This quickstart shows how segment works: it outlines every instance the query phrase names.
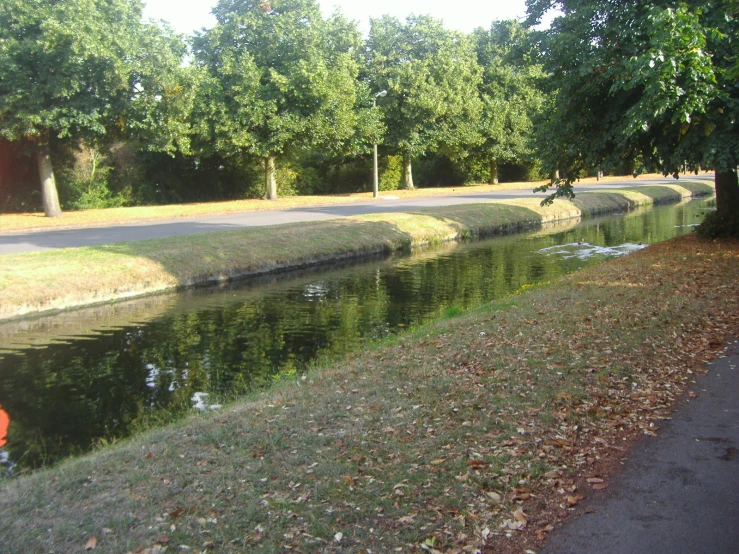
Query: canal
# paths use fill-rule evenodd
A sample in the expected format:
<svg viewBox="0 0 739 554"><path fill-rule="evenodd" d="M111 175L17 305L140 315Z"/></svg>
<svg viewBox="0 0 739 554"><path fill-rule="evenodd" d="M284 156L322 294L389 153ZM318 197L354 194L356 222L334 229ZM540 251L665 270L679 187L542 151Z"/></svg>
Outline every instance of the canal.
<svg viewBox="0 0 739 554"><path fill-rule="evenodd" d="M565 223L538 230L481 241L442 245L406 255L369 259L246 280L215 288L199 289L62 313L54 316L0 323L0 470L7 475L43 466L174 419L194 410L216 410L225 401L268 386L277 379L293 378L315 362L335 360L395 333L499 299L532 284L546 282L591 265L691 231L715 205L715 200L697 200L625 214Z"/></svg>

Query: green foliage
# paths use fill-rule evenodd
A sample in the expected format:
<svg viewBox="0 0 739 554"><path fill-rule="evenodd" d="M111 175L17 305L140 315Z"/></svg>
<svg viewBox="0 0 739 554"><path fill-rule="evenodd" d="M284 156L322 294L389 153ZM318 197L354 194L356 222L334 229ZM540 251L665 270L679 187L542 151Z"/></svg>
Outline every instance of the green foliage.
<svg viewBox="0 0 739 554"><path fill-rule="evenodd" d="M529 5L531 22L554 5L564 13L542 37L552 88L558 90L548 121L543 127L543 155L549 167L563 169L565 181L559 184L559 194L571 195L570 183L580 171L600 168L607 171L639 156L647 168L675 175L697 167L714 168L718 173L735 171L739 155L739 92L734 75L739 52L739 18L731 15L736 3L723 0L706 1L631 3L605 3L592 0L530 0ZM739 209L739 191L729 192L735 209ZM725 203L719 198L719 211Z"/></svg>
<svg viewBox="0 0 739 554"><path fill-rule="evenodd" d="M198 96L193 117L199 136L199 147L202 151L227 157L246 153L261 158L268 158L311 147L336 152L353 148L359 135L372 127L366 89L358 86L356 53L361 42L355 25L337 15L325 22L315 0L278 0L268 3L257 0L222 0L214 10L218 21L214 28L197 35L193 40L195 59L201 73ZM364 110L356 109L362 100L365 104Z"/></svg>
<svg viewBox="0 0 739 554"><path fill-rule="evenodd" d="M464 166L451 158L441 153L433 153L420 158L416 164L417 168L416 173L419 186L430 187L455 186L469 183L474 181L473 177L466 171Z"/></svg>
<svg viewBox="0 0 739 554"><path fill-rule="evenodd" d="M179 38L153 24L141 23L142 4L135 0L63 0L55 2L40 0L7 0L0 4L0 110L0 135L13 141L23 138L39 138L49 129L60 139L69 137L80 138L105 134L113 130L164 131L171 134L168 139L160 140L159 148L171 149L175 136L161 120L167 112L164 106L181 93L171 82L171 77L177 74L184 48Z"/></svg>
<svg viewBox="0 0 739 554"><path fill-rule="evenodd" d="M706 239L729 238L739 238L739 214L729 214L725 215L714 212L707 215L701 225L697 228L696 232L699 237Z"/></svg>
<svg viewBox="0 0 739 554"><path fill-rule="evenodd" d="M387 156L379 169L379 181L378 186L380 191L390 191L400 189L402 185L403 175L403 161L402 156Z"/></svg>
<svg viewBox="0 0 739 554"><path fill-rule="evenodd" d="M80 140L94 141L101 137L129 136L138 142L143 149L168 151L187 150L189 140L186 118L192 98L189 80L180 78L189 72L180 67L185 46L179 37L155 24L142 22L142 3L137 0L8 0L0 4L0 136L12 141L26 141L44 163L39 165L40 179L44 188L43 198L46 215L60 215L50 153L53 143L60 140L75 143ZM98 183L84 192L94 204L105 203L105 186Z"/></svg>
<svg viewBox="0 0 739 554"><path fill-rule="evenodd" d="M110 186L111 176L115 169L111 161L99 149L82 143L73 151L73 162L60 173L60 188L62 204L66 209L95 209L125 206L133 203L132 190L128 187L119 191L113 191Z"/></svg>
<svg viewBox="0 0 739 554"><path fill-rule="evenodd" d="M391 152L419 156L429 151L441 148L462 156L469 146L479 141L475 122L482 108L477 92L481 76L470 40L464 35L444 29L441 22L427 16L410 16L404 24L392 17L384 16L372 21L367 47L367 77L376 91L387 90L389 94L378 102L388 128L383 142Z"/></svg>
<svg viewBox="0 0 739 554"><path fill-rule="evenodd" d="M474 157L488 164L494 160L500 163L525 161L532 157L533 119L542 107L545 98L540 84L544 77L543 69L538 60L534 43L530 40L529 31L515 20L493 22L489 30L478 28L472 35L478 62L483 69L483 78L479 88L483 104L482 116L479 120L479 131L484 141L472 151Z"/></svg>

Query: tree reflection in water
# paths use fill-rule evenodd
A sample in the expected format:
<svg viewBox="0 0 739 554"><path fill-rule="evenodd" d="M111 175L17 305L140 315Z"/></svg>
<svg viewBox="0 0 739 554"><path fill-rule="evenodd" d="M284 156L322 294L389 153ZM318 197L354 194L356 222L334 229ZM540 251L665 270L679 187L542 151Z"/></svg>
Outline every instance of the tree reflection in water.
<svg viewBox="0 0 739 554"><path fill-rule="evenodd" d="M191 411L197 399L208 398L208 405L269 385L274 380L300 373L317 359L334 359L404 329L508 295L528 284L551 280L607 258L609 250L595 247L658 242L687 232L705 211L705 202L693 202L615 217L589 220L581 224L427 250L405 258L351 264L340 269L319 269L233 284L219 289L188 291L155 308L156 312L145 323L109 322L107 329L87 333L57 330L56 338L25 336L25 348L0 333L0 405L0 443L6 466L11 462L21 468L38 467L155 425L173 420ZM13 414L13 429L8 435L7 428L7 413Z"/></svg>

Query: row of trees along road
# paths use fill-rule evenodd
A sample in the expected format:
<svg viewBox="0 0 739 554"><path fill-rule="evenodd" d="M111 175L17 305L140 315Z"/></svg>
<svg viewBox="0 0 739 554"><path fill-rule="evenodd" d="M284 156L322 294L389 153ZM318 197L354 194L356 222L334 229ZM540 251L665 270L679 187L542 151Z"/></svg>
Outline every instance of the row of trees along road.
<svg viewBox="0 0 739 554"><path fill-rule="evenodd" d="M30 144L38 161L46 215L60 215L49 145L53 140L102 145L117 136L141 149L194 157L216 155L226 159L261 158L265 171L265 198L276 199L275 161L303 150L350 156L369 151L375 142L383 144L386 152L403 156L404 185L413 189L411 160L430 151L444 153L454 160L470 156L492 164L491 182L495 182L497 161L522 160L530 153L527 137L542 94L535 88L541 73L533 57L517 56L516 52L528 52L529 33L516 22L495 22L490 31L480 30L471 36L448 30L429 16L411 17L404 22L387 16L372 20L368 40L364 41L354 22L337 15L324 19L315 0L221 0L214 10L217 25L188 39L189 46L165 26L141 21L142 4L136 0L5 0L0 8L0 137ZM377 108L371 106L376 91L389 91Z"/></svg>
<svg viewBox="0 0 739 554"><path fill-rule="evenodd" d="M530 23L535 23L551 8L557 8L563 13L540 38L554 103L539 136L541 143L540 154L551 167L559 167L563 178L555 183L558 195L571 196L573 179L583 167L600 167L606 169L639 157L648 167L677 176L686 166L691 169L702 167L715 169L718 219L733 220L734 233L739 232L739 187L736 169L739 162L739 3L735 0L696 0L641 2L609 2L590 0L528 0Z"/></svg>
<svg viewBox="0 0 739 554"><path fill-rule="evenodd" d="M403 156L403 184L412 189L411 159L434 151L469 164L490 164L490 182L496 182L498 163L534 158L564 178L552 180L558 195L572 195L572 182L585 171L630 166L638 159L649 169L675 174L700 167L716 169L718 216L735 216L739 211L739 188L736 171L739 142L739 8L737 0L610 2L594 0L527 0L531 25L554 7L561 12L548 31L532 32L515 21L497 22L470 35L449 31L430 16L410 17L404 22L387 16L372 20L368 38L363 40L355 24L338 14L324 19L315 0L221 0L214 10L217 25L186 40L162 25L141 21L142 4L137 0L4 0L0 5L0 137L32 146L40 172L46 214L59 216L49 145L64 142L95 146L119 137L142 151L165 152L194 159L262 160L266 198L276 198L275 162L305 151L348 157L366 154L376 141L390 154ZM371 101L380 89L389 91L375 109Z"/></svg>

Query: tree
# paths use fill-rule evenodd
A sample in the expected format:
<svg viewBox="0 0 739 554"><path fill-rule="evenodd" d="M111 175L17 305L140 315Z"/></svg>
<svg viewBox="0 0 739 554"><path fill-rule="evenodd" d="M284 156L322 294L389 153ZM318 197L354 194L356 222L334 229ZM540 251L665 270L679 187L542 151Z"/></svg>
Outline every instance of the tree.
<svg viewBox="0 0 739 554"><path fill-rule="evenodd" d="M498 168L500 163L522 161L532 154L533 117L540 111L544 101L544 95L538 85L544 76L534 45L529 39L529 31L516 20L493 22L489 30L478 28L472 34L478 62L483 69L480 93L483 104L482 116L479 121L479 131L484 141L472 151L475 157L488 162L490 169L490 184L498 184Z"/></svg>
<svg viewBox="0 0 739 554"><path fill-rule="evenodd" d="M479 142L476 123L482 108L477 89L481 79L479 66L470 40L464 35L444 29L441 22L427 16L409 16L404 24L394 17L385 16L372 20L367 48L367 78L377 91L385 89L389 92L380 104L388 129L384 142L387 147L402 154L404 159L404 181L406 188L413 189L411 159L433 149L442 148L453 154L464 155L469 147Z"/></svg>
<svg viewBox="0 0 739 554"><path fill-rule="evenodd" d="M609 2L590 0L528 0L529 22L534 23L553 6L562 11L542 40L549 70L558 90L548 134L549 147L544 154L551 165L565 170L564 180L557 183L557 194L572 196L571 184L580 169L598 167L609 168L637 156L641 157L646 166L677 177L686 166L692 169L701 167L715 169L718 215L722 218L736 217L739 212L739 187L736 170L739 159L739 89L736 85L737 58L739 54L739 17L734 0L631 2Z"/></svg>
<svg viewBox="0 0 739 554"><path fill-rule="evenodd" d="M170 126L171 117L166 106L178 104L177 97L185 91L171 81L178 73L184 48L179 39L156 25L141 22L142 3L136 0L4 0L0 5L0 134L11 141L28 140L33 144L42 186L44 209L47 216L61 216L50 151L50 141L70 139L94 142L96 138L111 132L124 133L131 130L140 137L148 133L147 140L164 130L151 145L152 148L173 148L181 130Z"/></svg>
<svg viewBox="0 0 739 554"><path fill-rule="evenodd" d="M193 38L195 61L204 74L193 119L198 128L202 149L226 156L250 155L262 158L265 171L265 199L276 199L275 159L291 150L313 147L340 148L352 142L364 116L357 108L362 93L357 85L357 51L361 41L355 24L337 15L325 22L315 0L221 0L214 10L217 20L216 26Z"/></svg>

